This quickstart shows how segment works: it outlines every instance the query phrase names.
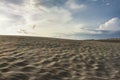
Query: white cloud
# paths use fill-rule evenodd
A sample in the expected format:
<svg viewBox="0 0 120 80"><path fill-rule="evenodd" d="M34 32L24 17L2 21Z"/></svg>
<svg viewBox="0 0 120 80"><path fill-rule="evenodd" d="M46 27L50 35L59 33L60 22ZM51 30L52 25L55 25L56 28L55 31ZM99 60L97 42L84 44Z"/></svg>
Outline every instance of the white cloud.
<svg viewBox="0 0 120 80"><path fill-rule="evenodd" d="M109 20L103 24L99 26L99 29L102 30L115 31L119 31L120 29L120 19L116 17L114 18L113 18Z"/></svg>
<svg viewBox="0 0 120 80"><path fill-rule="evenodd" d="M61 34L69 35L67 34L83 33L94 34L98 33L98 32L82 28L87 25L84 24L79 22L78 23L74 21L74 18L72 17L72 13L67 9L63 7L58 7L56 6L48 8L48 7L38 4L37 0L36 1L32 0L26 0L20 5L19 5L8 3L0 2L0 22L1 20L0 27L0 34L13 34L26 35L39 36L54 37L62 35L63 38L65 36ZM86 7L83 5L79 5L76 3L71 3L69 2L69 8L72 9L81 9ZM73 1L74 0L69 0L69 1ZM19 18L17 17L15 16L19 16ZM35 24L35 28L33 28L34 26ZM67 6L68 4L68 2L67 1ZM4 32L3 30L4 28Z"/></svg>
<svg viewBox="0 0 120 80"><path fill-rule="evenodd" d="M69 0L66 2L66 6L71 9L74 10L81 9L85 9L87 6L84 4L78 4L74 1L76 0Z"/></svg>

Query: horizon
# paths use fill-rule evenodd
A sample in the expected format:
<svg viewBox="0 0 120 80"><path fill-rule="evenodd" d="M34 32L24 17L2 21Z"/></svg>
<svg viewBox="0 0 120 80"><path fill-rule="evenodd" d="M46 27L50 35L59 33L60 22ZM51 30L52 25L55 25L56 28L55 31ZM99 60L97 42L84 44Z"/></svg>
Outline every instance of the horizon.
<svg viewBox="0 0 120 80"><path fill-rule="evenodd" d="M9 35L28 36L48 37L56 38L80 40L93 39L103 39L116 38L120 38L120 4L119 6L120 0L73 0L0 0L0 35Z"/></svg>

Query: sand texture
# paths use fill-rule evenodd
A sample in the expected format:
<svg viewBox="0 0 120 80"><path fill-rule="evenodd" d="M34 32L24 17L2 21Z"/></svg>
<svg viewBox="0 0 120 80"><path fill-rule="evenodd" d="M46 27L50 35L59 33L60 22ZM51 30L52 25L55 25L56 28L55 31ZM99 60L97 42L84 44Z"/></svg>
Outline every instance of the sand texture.
<svg viewBox="0 0 120 80"><path fill-rule="evenodd" d="M67 40L61 39L47 38L27 37L22 37L4 36L0 36L0 80L120 80L120 40L101 40L97 41L93 40L84 40L86 41L78 40Z"/></svg>

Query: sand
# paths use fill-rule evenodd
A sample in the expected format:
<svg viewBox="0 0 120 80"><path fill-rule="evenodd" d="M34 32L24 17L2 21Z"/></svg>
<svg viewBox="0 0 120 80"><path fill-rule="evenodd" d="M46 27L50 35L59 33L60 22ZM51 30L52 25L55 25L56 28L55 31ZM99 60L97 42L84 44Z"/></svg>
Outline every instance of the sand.
<svg viewBox="0 0 120 80"><path fill-rule="evenodd" d="M93 40L74 40L47 38L28 37L12 36L0 36L0 80L120 80L120 40L97 40L99 41Z"/></svg>

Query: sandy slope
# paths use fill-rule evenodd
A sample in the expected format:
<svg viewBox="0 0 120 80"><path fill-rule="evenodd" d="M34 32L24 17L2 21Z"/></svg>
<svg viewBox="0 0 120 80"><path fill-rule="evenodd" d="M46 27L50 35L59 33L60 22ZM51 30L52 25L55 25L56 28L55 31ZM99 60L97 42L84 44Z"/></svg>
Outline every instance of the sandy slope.
<svg viewBox="0 0 120 80"><path fill-rule="evenodd" d="M9 37L1 36L0 39L0 80L120 80L120 42L110 41L82 41L55 39L46 38L18 37Z"/></svg>

